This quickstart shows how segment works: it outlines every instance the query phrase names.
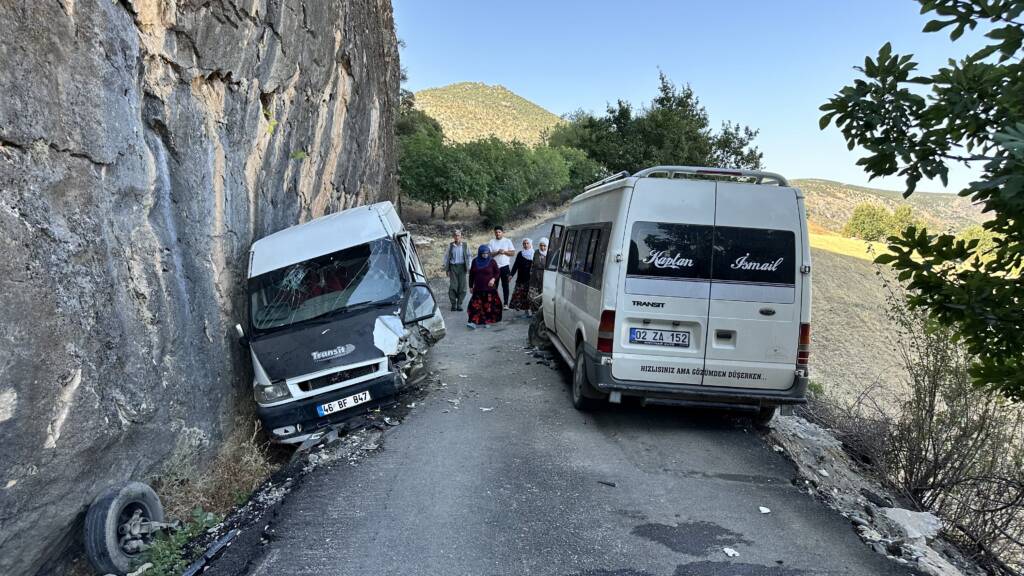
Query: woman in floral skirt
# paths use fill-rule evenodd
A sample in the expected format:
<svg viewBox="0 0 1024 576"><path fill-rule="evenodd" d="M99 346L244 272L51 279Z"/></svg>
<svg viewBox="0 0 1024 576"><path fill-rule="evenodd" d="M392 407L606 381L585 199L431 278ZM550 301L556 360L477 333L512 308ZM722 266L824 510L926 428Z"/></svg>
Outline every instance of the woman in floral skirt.
<svg viewBox="0 0 1024 576"><path fill-rule="evenodd" d="M500 322L502 318L502 312L503 306L496 288L500 273L498 265L491 257L489 245L481 245L478 250L478 255L471 264L469 272L469 283L472 294L467 310L468 314L468 327L474 329L479 326L486 327L490 324Z"/></svg>
<svg viewBox="0 0 1024 576"><path fill-rule="evenodd" d="M523 250L518 253L514 263L510 272L510 277L515 275L516 281L515 288L512 296L510 300L510 308L523 312L529 315L530 311L529 290L529 286L531 275L531 269L533 262L534 252L531 240L527 238L522 241Z"/></svg>

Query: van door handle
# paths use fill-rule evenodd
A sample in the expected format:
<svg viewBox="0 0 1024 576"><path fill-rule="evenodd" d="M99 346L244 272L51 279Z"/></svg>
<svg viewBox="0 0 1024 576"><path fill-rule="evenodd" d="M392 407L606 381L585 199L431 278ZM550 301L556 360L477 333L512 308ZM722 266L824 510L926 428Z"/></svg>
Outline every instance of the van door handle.
<svg viewBox="0 0 1024 576"><path fill-rule="evenodd" d="M776 312L774 308L766 307L759 309L759 314L766 316L773 316Z"/></svg>

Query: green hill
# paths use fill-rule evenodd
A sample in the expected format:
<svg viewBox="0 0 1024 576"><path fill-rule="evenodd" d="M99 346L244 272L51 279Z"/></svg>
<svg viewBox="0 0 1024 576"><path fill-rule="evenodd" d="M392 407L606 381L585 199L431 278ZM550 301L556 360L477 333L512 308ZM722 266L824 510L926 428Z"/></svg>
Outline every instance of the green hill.
<svg viewBox="0 0 1024 576"><path fill-rule="evenodd" d="M463 82L442 87L423 90L415 94L416 106L441 124L446 136L457 142L464 142L494 136L505 141L517 141L531 146L541 143L544 133L560 122L559 117L545 109L499 85L492 86L474 82Z"/></svg>
<svg viewBox="0 0 1024 576"><path fill-rule="evenodd" d="M891 210L902 204L910 204L917 216L936 232L949 230L957 231L971 225L983 222L987 219L978 207L972 205L967 199L951 194L916 192L906 199L898 192L850 185L828 180L814 179L801 179L789 181L805 193L808 218L816 225L833 232L840 232L858 204L867 202L881 204Z"/></svg>

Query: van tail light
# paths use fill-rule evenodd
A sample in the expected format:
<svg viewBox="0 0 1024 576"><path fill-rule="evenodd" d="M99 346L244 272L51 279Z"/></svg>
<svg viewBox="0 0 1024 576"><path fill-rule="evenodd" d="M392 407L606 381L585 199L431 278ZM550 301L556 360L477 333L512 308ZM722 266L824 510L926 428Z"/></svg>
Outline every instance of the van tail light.
<svg viewBox="0 0 1024 576"><path fill-rule="evenodd" d="M808 323L802 323L800 326L797 359L797 369L802 370L809 375L809 363L811 340L811 325Z"/></svg>
<svg viewBox="0 0 1024 576"><path fill-rule="evenodd" d="M615 327L615 314L614 310L606 310L602 312L598 329L597 348L599 352L608 353L612 353L613 342Z"/></svg>

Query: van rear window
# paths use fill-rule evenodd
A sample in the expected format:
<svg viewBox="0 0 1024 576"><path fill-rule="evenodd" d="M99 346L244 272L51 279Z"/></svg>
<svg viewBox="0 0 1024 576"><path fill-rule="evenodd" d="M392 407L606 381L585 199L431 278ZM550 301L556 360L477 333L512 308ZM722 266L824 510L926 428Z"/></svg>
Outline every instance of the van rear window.
<svg viewBox="0 0 1024 576"><path fill-rule="evenodd" d="M672 223L635 222L632 229L627 271L628 276L668 279L709 280L711 276L711 245L714 227L710 226Z"/></svg>
<svg viewBox="0 0 1024 576"><path fill-rule="evenodd" d="M715 231L713 266L712 275L715 282L779 285L790 286L794 285L796 268L795 235L792 231L716 226Z"/></svg>

